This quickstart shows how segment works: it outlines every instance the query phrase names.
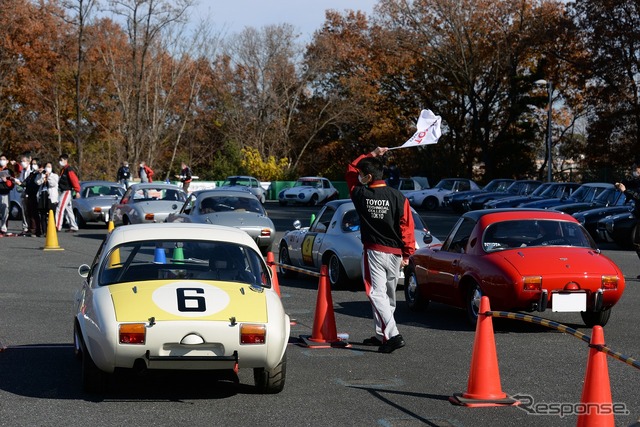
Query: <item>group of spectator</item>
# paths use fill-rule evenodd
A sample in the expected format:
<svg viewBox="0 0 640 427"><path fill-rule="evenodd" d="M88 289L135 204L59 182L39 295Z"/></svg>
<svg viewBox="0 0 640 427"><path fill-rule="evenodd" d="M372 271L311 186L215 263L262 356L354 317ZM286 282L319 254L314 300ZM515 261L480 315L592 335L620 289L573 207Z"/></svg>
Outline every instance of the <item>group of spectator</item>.
<svg viewBox="0 0 640 427"><path fill-rule="evenodd" d="M8 235L7 227L10 213L10 193L17 186L22 187L20 203L22 211L22 232L18 235L25 236L44 236L48 227L49 211L55 212L55 219L56 225L60 231L64 219L70 224L69 231L74 232L78 230L70 201L72 190L79 196L80 185L76 171L68 163L68 155L64 154L60 155L58 159L61 168L59 173L54 172L53 162L48 161L42 162L37 158L33 158L28 154L23 154L18 161L9 161L4 155L0 155L0 236Z"/></svg>
<svg viewBox="0 0 640 427"><path fill-rule="evenodd" d="M0 237L8 234L8 223L11 208L10 193L17 186L23 187L19 201L22 212L22 231L19 236L45 236L48 227L49 211L54 212L54 218L57 231L61 231L64 224L68 224L67 232L78 232L78 225L73 212L72 199L80 197L80 181L76 169L69 164L69 157L66 153L58 157L59 173L56 173L52 162L42 162L37 158L32 158L30 154L24 153L17 161L13 160L9 161L4 155L0 155ZM128 187L132 177L129 164L126 160L117 171L117 181ZM153 182L154 171L143 161L139 165L138 174L141 182ZM186 192L192 179L191 169L183 162L181 172L177 176L183 184L183 188Z"/></svg>

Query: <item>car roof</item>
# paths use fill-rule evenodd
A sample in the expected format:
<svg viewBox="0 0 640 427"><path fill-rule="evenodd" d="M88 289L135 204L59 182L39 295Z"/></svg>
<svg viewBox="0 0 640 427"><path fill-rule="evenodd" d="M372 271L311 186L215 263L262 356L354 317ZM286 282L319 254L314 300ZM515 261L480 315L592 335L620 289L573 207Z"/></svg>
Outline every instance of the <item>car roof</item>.
<svg viewBox="0 0 640 427"><path fill-rule="evenodd" d="M259 252L257 245L253 239L243 230L233 227L229 227L217 225L197 223L149 223L145 224L134 224L117 227L111 232L108 238L110 247L131 241L145 241L169 239L196 240L206 240L228 242L235 243L248 246Z"/></svg>
<svg viewBox="0 0 640 427"><path fill-rule="evenodd" d="M247 189L238 188L234 189L225 187L226 188L207 189L199 190L192 193L198 199L214 195L221 196L233 196L240 197L255 198L252 192Z"/></svg>
<svg viewBox="0 0 640 427"><path fill-rule="evenodd" d="M183 191L181 187L177 185L173 184L169 184L161 182L153 182L149 183L139 183L133 184L128 188L132 188L135 192L136 189L143 188L141 189L148 188L160 188L173 189Z"/></svg>
<svg viewBox="0 0 640 427"><path fill-rule="evenodd" d="M252 176L242 175L231 175L233 176L228 176L224 179L227 180L228 180L236 178L251 179L256 179L256 180L258 179Z"/></svg>
<svg viewBox="0 0 640 427"><path fill-rule="evenodd" d="M97 185L108 186L115 186L124 188L124 185L117 182L102 180L90 180L88 181L81 181L80 184L82 187L87 186L93 186Z"/></svg>
<svg viewBox="0 0 640 427"><path fill-rule="evenodd" d="M499 209L487 209L471 211L464 213L462 217L471 219L477 222L481 219L496 221L518 219L553 219L575 221L575 218L568 214L558 211L551 211L547 209L505 208Z"/></svg>
<svg viewBox="0 0 640 427"><path fill-rule="evenodd" d="M327 178L315 176L307 176L303 177L300 177L297 179L298 181L303 180L328 180Z"/></svg>

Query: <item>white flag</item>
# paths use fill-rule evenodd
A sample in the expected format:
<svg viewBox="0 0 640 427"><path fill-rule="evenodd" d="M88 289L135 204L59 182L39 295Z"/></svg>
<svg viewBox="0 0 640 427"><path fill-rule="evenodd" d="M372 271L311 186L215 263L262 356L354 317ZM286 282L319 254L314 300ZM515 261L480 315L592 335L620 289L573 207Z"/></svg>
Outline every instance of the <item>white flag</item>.
<svg viewBox="0 0 640 427"><path fill-rule="evenodd" d="M433 144L437 143L438 140L441 135L441 117L436 115L430 110L425 109L421 111L421 113L417 121L417 132L402 145L394 148L401 148L424 145Z"/></svg>

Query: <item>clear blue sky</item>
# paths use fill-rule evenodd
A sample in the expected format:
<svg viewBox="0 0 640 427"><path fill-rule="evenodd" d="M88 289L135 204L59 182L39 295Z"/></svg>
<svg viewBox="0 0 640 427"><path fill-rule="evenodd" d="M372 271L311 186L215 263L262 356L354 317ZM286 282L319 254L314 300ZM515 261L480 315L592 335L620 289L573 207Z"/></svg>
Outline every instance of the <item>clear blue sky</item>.
<svg viewBox="0 0 640 427"><path fill-rule="evenodd" d="M238 33L246 27L261 28L266 25L289 23L302 33L302 38L306 39L310 38L314 31L320 28L324 21L326 9L332 9L342 12L349 9L362 11L371 16L377 0L234 0L199 0L199 4L192 12L192 19L206 18L219 29L225 28L227 34Z"/></svg>

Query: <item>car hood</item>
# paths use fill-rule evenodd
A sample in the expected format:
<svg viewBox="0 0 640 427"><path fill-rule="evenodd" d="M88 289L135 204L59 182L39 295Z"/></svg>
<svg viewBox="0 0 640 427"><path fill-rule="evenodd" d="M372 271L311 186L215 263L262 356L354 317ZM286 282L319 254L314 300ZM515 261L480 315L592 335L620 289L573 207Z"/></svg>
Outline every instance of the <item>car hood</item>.
<svg viewBox="0 0 640 427"><path fill-rule="evenodd" d="M232 317L238 322L267 322L266 301L266 295L264 291L256 291L246 284L204 280L200 281L193 281L158 280L156 281L132 282L113 285L108 286L110 292L118 322L147 322L153 317L156 322L163 321L190 320L229 321ZM203 295L208 303L202 310L193 310ZM186 308L179 311L177 295L181 295L182 303Z"/></svg>
<svg viewBox="0 0 640 427"><path fill-rule="evenodd" d="M544 275L553 275L574 277L578 281L586 275L618 274L610 260L596 251L585 248L555 247L537 247L527 249L523 248L503 251L495 254L509 263L523 276L535 276L541 274L541 266L544 266Z"/></svg>

